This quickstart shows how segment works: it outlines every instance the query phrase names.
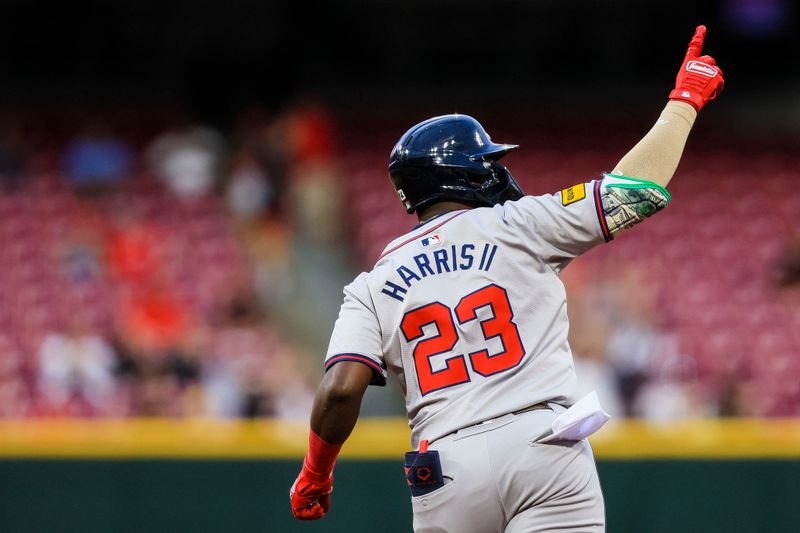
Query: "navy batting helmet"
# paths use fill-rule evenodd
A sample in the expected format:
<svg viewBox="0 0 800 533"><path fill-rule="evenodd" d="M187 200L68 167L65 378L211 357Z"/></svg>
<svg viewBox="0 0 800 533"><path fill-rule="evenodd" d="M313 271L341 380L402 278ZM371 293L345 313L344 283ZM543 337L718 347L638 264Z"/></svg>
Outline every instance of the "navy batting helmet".
<svg viewBox="0 0 800 533"><path fill-rule="evenodd" d="M521 198L523 193L507 168L496 161L518 146L494 143L478 121L467 115L454 114L431 118L412 127L401 137L391 153L389 163L389 174L396 190L408 213L419 212L433 203L446 200L461 201L477 207L493 205Z"/></svg>

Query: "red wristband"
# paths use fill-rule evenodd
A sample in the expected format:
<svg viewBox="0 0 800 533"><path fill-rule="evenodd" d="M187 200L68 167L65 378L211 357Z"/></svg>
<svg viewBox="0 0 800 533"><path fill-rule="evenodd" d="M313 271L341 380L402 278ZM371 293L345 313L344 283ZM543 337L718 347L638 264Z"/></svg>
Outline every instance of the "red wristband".
<svg viewBox="0 0 800 533"><path fill-rule="evenodd" d="M304 461L304 467L311 474L321 480L327 479L333 471L336 459L341 449L342 444L333 444L329 443L324 440L312 430L309 431L309 449Z"/></svg>

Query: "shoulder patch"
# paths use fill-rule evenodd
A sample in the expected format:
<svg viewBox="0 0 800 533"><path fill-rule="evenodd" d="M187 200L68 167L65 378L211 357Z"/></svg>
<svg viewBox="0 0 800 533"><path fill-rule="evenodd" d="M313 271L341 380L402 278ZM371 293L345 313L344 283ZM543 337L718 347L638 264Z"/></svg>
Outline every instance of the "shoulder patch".
<svg viewBox="0 0 800 533"><path fill-rule="evenodd" d="M566 206L572 203L578 202L586 197L585 188L585 184L579 184L568 188L561 191L562 204Z"/></svg>

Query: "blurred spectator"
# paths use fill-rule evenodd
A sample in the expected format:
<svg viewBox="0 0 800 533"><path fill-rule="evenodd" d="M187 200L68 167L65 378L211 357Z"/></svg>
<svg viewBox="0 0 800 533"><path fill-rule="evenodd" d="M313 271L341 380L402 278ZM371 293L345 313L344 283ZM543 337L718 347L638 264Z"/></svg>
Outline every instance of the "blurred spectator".
<svg viewBox="0 0 800 533"><path fill-rule="evenodd" d="M303 419L309 416L313 399L313 389L307 384L307 376L298 365L298 355L281 343L271 345L269 353L255 347L254 341L260 337L257 332L229 332L229 338L220 342L232 342L235 334L238 353L226 350L219 352L215 362L210 365L206 380L207 408L213 416L250 418L272 416L283 418Z"/></svg>
<svg viewBox="0 0 800 533"><path fill-rule="evenodd" d="M299 354L290 349L288 345L281 345L274 353L271 363L263 372L263 389L271 392L273 399L273 416L286 419L307 420L310 415L314 397L314 389L308 384L312 373L302 366L301 361L310 361L309 357L298 357Z"/></svg>
<svg viewBox="0 0 800 533"><path fill-rule="evenodd" d="M292 257L292 234L289 227L281 217L274 214L261 219L258 224L252 224L240 228L239 235L248 252L253 267L254 283L259 301L266 309L277 309L289 299L294 288L295 281L291 263Z"/></svg>
<svg viewBox="0 0 800 533"><path fill-rule="evenodd" d="M61 271L65 278L74 284L89 283L98 280L104 271L105 247L102 218L89 213L81 213L71 219L71 223L64 228L66 234L62 240L57 242L57 253Z"/></svg>
<svg viewBox="0 0 800 533"><path fill-rule="evenodd" d="M723 382L720 388L717 405L717 414L721 417L727 417L746 416L749 414L745 408L742 392L738 380L728 377Z"/></svg>
<svg viewBox="0 0 800 533"><path fill-rule="evenodd" d="M22 374L22 357L10 339L5 336L0 336L0 418L21 418L30 414L30 404L28 391L23 381Z"/></svg>
<svg viewBox="0 0 800 533"><path fill-rule="evenodd" d="M606 353L617 375L618 390L622 398L626 415L653 420L666 420L710 415L714 407L696 394L693 388L696 372L690 363L691 359L680 353L676 339L659 325L658 314L658 294L662 287L651 282L643 269L632 266L616 272L618 277L610 282L607 296L612 298L614 313L610 328Z"/></svg>
<svg viewBox="0 0 800 533"><path fill-rule="evenodd" d="M136 351L166 351L182 345L193 324L193 318L187 306L176 295L169 284L161 280L155 279L133 289L132 293L122 305L119 315L119 327L125 341Z"/></svg>
<svg viewBox="0 0 800 533"><path fill-rule="evenodd" d="M610 336L607 351L609 360L614 367L617 376L619 389L624 403L626 415L631 417L634 413L634 406L643 386L646 384L650 367L658 351L660 340L660 334L648 324L635 321L626 317L616 323Z"/></svg>
<svg viewBox="0 0 800 533"><path fill-rule="evenodd" d="M606 352L609 361L613 366L617 375L619 388L627 416L633 415L637 398L646 382L659 350L663 335L656 325L654 318L655 296L653 288L642 277L642 273L632 268L617 273L618 277L612 282L605 296L610 299L612 316Z"/></svg>
<svg viewBox="0 0 800 533"><path fill-rule="evenodd" d="M305 383L296 363L297 355L279 340L278 336L263 324L254 295L241 292L232 298L223 311L222 326L217 334L205 375L207 409L211 415L227 417L241 416L250 418L267 416L300 417L309 415L313 392Z"/></svg>
<svg viewBox="0 0 800 533"><path fill-rule="evenodd" d="M696 371L692 359L679 352L678 345L674 336L661 332L658 338L656 351L649 367L644 375L644 379L633 400L630 410L635 417L658 421L665 421L683 418L695 418L715 415L718 407L714 401L701 395L698 387Z"/></svg>
<svg viewBox="0 0 800 533"><path fill-rule="evenodd" d="M575 370L577 381L574 394L576 398L581 398L595 390L605 411L616 417L625 415L623 403L617 388L617 381L613 368L606 362L603 352L584 353L573 347L573 354Z"/></svg>
<svg viewBox="0 0 800 533"><path fill-rule="evenodd" d="M220 311L219 327L214 337L209 358L204 377L206 388L206 408L212 415L227 417L243 416L246 412L251 416L267 416L273 413L272 398L268 391L261 390L261 373L269 362L278 340L275 334L261 325L261 316L255 296L241 290L233 295Z"/></svg>
<svg viewBox="0 0 800 533"><path fill-rule="evenodd" d="M159 246L161 239L155 227L146 221L140 220L129 214L109 233L107 245L107 255L109 263L115 274L120 280L130 282L139 282L155 277L161 270L161 259Z"/></svg>
<svg viewBox="0 0 800 533"><path fill-rule="evenodd" d="M132 351L128 345L121 344L119 348L120 355L117 375L125 391L129 414L133 416L197 416L202 414L202 398L198 390L201 372L201 354L182 347L163 351Z"/></svg>
<svg viewBox="0 0 800 533"><path fill-rule="evenodd" d="M292 164L289 207L299 234L317 245L335 245L342 236L342 224L341 183L332 159L335 147L332 118L325 108L316 104L306 104L295 109L288 115L287 126L290 156L289 160Z"/></svg>
<svg viewBox="0 0 800 533"><path fill-rule="evenodd" d="M289 113L287 126L290 152L293 163L302 166L311 166L321 164L325 165L330 163L333 157L335 148L335 142L333 122L331 115L322 105L310 102L298 106Z"/></svg>
<svg viewBox="0 0 800 533"><path fill-rule="evenodd" d="M129 391L129 415L139 417L173 417L183 415L180 382L162 358L158 357L142 357L127 361L123 378Z"/></svg>
<svg viewBox="0 0 800 533"><path fill-rule="evenodd" d="M262 168L250 154L242 153L234 165L228 179L225 194L229 212L241 223L248 223L257 220L275 200L275 193L272 183Z"/></svg>
<svg viewBox="0 0 800 533"><path fill-rule="evenodd" d="M249 223L256 220L261 214L274 214L281 209L288 175L289 142L285 119L270 122L268 113L261 107L251 107L243 110L237 118L236 131L237 154L234 158L227 179L225 191L228 207L239 222Z"/></svg>
<svg viewBox="0 0 800 533"><path fill-rule="evenodd" d="M112 347L95 332L79 314L71 319L69 326L64 333L51 333L46 336L39 351L39 362L38 388L44 403L42 408L46 414L61 414L72 411L71 414L109 414L114 411L114 403L115 383L113 377L115 358ZM79 409L76 413L72 409Z"/></svg>
<svg viewBox="0 0 800 533"><path fill-rule="evenodd" d="M782 253L776 263L774 277L775 284L780 288L789 287L795 285L800 284L800 237L796 236L787 242Z"/></svg>
<svg viewBox="0 0 800 533"><path fill-rule="evenodd" d="M567 288L570 305L568 310L570 319L569 341L573 356L577 381L574 393L576 398L581 398L592 391L596 391L601 404L606 411L613 416L624 416L623 402L618 391L616 374L606 358L606 349L610 327L607 313L596 313L603 295L602 286L591 282L587 278L587 273L580 263L575 263L562 273L561 277Z"/></svg>
<svg viewBox="0 0 800 533"><path fill-rule="evenodd" d="M338 182L339 178L333 167L321 165L297 169L292 183L290 208L299 234L307 238L316 245L336 245L342 237L341 199L341 188Z"/></svg>
<svg viewBox="0 0 800 533"><path fill-rule="evenodd" d="M62 248L62 271L67 279L74 283L90 282L97 279L100 275L102 271L101 263L102 249L97 241L92 241L90 237L78 235L76 239L65 243Z"/></svg>
<svg viewBox="0 0 800 533"><path fill-rule="evenodd" d="M199 127L191 127L183 130L165 133L158 137L147 150L147 157L154 173L177 197L192 198L207 195L216 184L224 148L223 140L217 132L209 128Z"/></svg>
<svg viewBox="0 0 800 533"><path fill-rule="evenodd" d="M64 170L71 185L81 192L91 193L104 191L120 184L131 174L133 162L133 153L127 143L113 135L108 128L100 121L94 121L89 124L80 135L69 143L65 151L64 160Z"/></svg>
<svg viewBox="0 0 800 533"><path fill-rule="evenodd" d="M240 114L237 121L238 154L228 176L225 192L228 209L237 223L236 228L239 238L246 249L253 269L253 281L259 301L266 309L277 309L285 302L292 290L294 281L291 266L293 233L283 213L284 194L286 185L288 150L287 117L269 123L265 110L256 107L247 109Z"/></svg>

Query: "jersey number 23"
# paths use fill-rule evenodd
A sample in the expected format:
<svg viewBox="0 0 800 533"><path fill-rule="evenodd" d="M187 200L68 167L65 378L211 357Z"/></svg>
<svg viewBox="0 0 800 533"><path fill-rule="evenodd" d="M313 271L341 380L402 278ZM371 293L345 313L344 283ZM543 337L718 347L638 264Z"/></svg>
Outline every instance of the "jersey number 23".
<svg viewBox="0 0 800 533"><path fill-rule="evenodd" d="M490 355L487 347L469 353L467 357L474 371L482 376L490 376L517 366L521 361L525 353L506 290L496 284L490 284L463 297L453 311L447 306L439 302L434 302L405 313L400 327L408 343L424 337L423 327L434 323L439 334L419 341L412 352L421 394L425 395L430 392L470 381L465 355L455 355L445 360L445 368L434 372L430 361L430 357L452 351L458 340L454 317L461 326L477 320L486 341L499 337L502 347L501 351ZM490 307L492 317L478 321L477 311L484 307Z"/></svg>

